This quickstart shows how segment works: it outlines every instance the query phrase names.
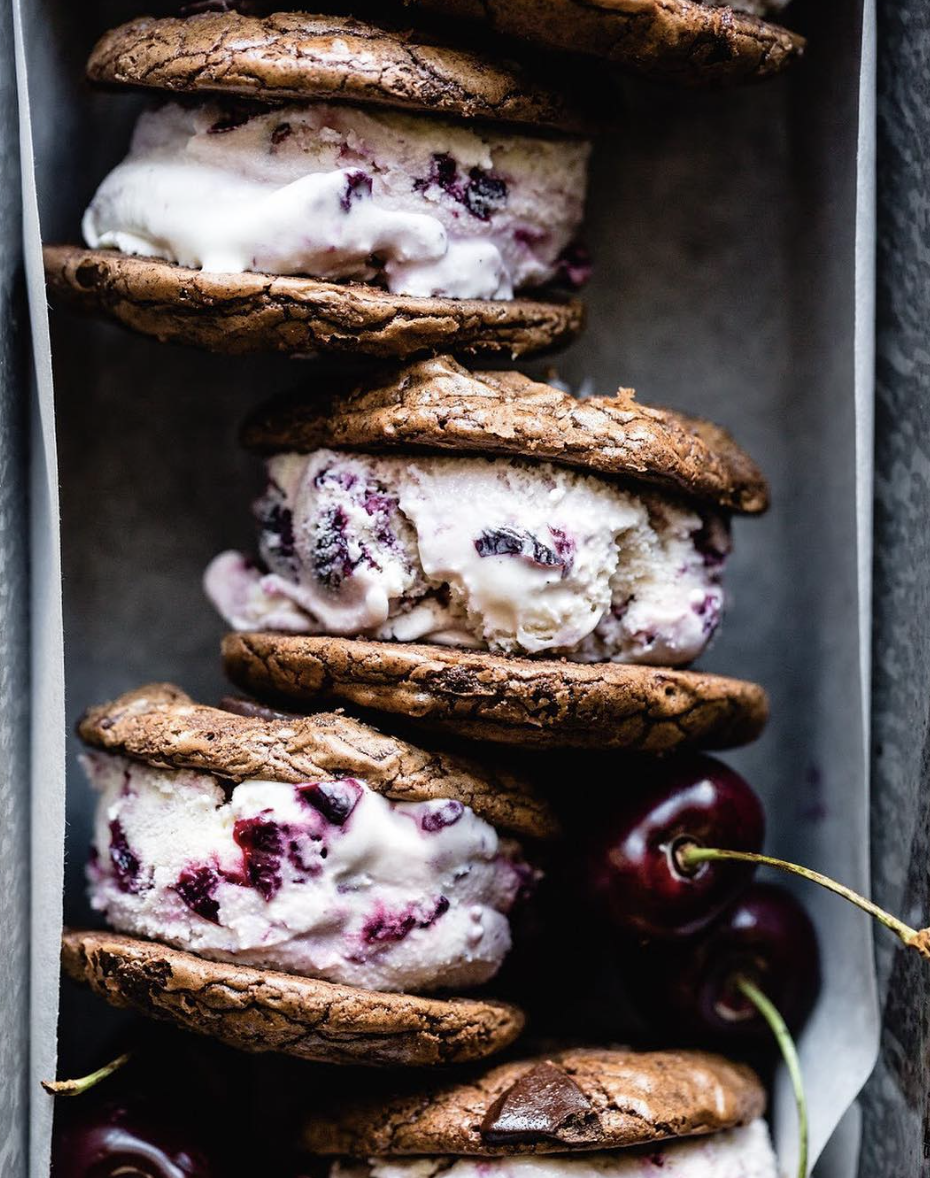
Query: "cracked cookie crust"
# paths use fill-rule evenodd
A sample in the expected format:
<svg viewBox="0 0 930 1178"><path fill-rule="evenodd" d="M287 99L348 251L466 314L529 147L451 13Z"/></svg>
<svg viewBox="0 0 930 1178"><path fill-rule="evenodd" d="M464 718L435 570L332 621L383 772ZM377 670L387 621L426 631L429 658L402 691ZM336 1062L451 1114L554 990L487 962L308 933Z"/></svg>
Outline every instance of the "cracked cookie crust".
<svg viewBox="0 0 930 1178"><path fill-rule="evenodd" d="M728 7L708 7L694 0L403 0L408 8L421 9L449 18L453 16L478 21L505 36L525 39L547 48L598 57L629 72L654 80L689 86L715 86L760 80L778 74L803 55L804 38L777 25Z"/></svg>
<svg viewBox="0 0 930 1178"><path fill-rule="evenodd" d="M371 1066L425 1066L475 1061L502 1049L515 1039L523 1027L523 1014L511 1005L487 1000L427 998L402 994L374 992L277 972L210 961L155 943L117 934L65 930L62 941L62 965L68 976L87 985L112 1005L172 1023L185 1030L211 1036L235 1048L251 1052L273 1051L313 1061Z"/></svg>
<svg viewBox="0 0 930 1178"><path fill-rule="evenodd" d="M243 444L261 454L328 448L516 456L549 461L605 475L654 484L741 513L758 514L768 507L768 486L760 470L725 430L707 421L637 402L633 390L620 388L614 396L590 396L581 401L559 389L514 371L470 372L449 356L439 356L384 373L332 397L301 395L281 398L257 410L243 428Z"/></svg>
<svg viewBox="0 0 930 1178"><path fill-rule="evenodd" d="M361 283L336 283L301 277L284 277L258 273L212 274L149 258L59 244L44 248L46 280L52 297L85 313L103 314L136 332L165 342L185 344L224 354L272 352L294 355L317 353L359 354L397 360L449 350L463 357L518 358L567 346L584 326L584 308L579 300L549 301L519 297L512 300L429 298L395 294Z"/></svg>
<svg viewBox="0 0 930 1178"><path fill-rule="evenodd" d="M419 33L375 26L353 18L284 12L259 17L224 11L181 18L139 18L106 33L94 48L87 66L87 77L95 83L129 85L183 93L224 93L266 101L340 100L463 118L529 125L566 132L591 130L592 117L559 90L544 84L519 63L447 46Z"/></svg>
<svg viewBox="0 0 930 1178"><path fill-rule="evenodd" d="M126 693L114 701L89 709L79 721L78 732L84 743L109 753L120 754L162 769L189 768L237 782L252 778L290 783L355 775L388 798L409 803L451 797L497 828L522 837L549 837L557 833L556 819L547 803L514 775L441 753L425 751L344 715L328 713L273 719L250 717L198 704L172 684L151 684Z"/></svg>
<svg viewBox="0 0 930 1178"><path fill-rule="evenodd" d="M234 683L260 696L285 698L302 707L332 700L372 711L413 718L464 737L522 746L621 749L633 752L665 753L681 747L728 748L751 742L760 734L769 713L765 691L755 684L696 671L677 671L641 665L593 664L525 658L431 645L262 633L228 634L223 643L225 670Z"/></svg>
<svg viewBox="0 0 930 1178"><path fill-rule="evenodd" d="M651 1144L671 1138L709 1134L748 1123L765 1111L765 1092L759 1080L748 1067L707 1052L675 1050L644 1052L578 1048L540 1059L506 1063L462 1082L392 1089L391 1095L371 1095L360 1101L341 1100L337 1106L314 1109L304 1121L303 1144L311 1152L324 1155L389 1156L426 1154L487 1156L517 1154L542 1154L578 1149L589 1151ZM516 1135L516 1140L501 1140L490 1129L510 1096L524 1105L533 1104L534 1089L547 1088L550 1102L555 1080L565 1086L559 1105L571 1107L572 1114L554 1134Z"/></svg>

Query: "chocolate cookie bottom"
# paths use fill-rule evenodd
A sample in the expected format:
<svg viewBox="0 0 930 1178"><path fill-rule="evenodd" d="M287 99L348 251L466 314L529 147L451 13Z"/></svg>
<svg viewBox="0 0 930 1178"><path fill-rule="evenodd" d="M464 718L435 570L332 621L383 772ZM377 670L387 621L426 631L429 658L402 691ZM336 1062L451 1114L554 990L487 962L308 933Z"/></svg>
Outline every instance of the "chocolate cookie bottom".
<svg viewBox="0 0 930 1178"><path fill-rule="evenodd" d="M769 713L766 692L756 684L700 672L610 663L584 664L552 659L538 660L434 645L394 643L342 638L312 637L264 633L229 634L222 645L225 670L234 683L257 695L285 699L304 706L333 700L373 711L411 718L465 737L527 747L598 748L657 754L683 747L724 748L750 743L761 733Z"/></svg>
<svg viewBox="0 0 930 1178"><path fill-rule="evenodd" d="M208 960L157 943L115 933L65 930L62 940L62 965L68 976L89 986L112 1005L176 1024L182 1029L211 1036L235 1048L252 1052L274 1051L313 1061L370 1066L427 1066L480 1060L514 1042L525 1022L521 1011L507 1004L488 1000L446 999L370 991L288 974Z"/></svg>
<svg viewBox="0 0 930 1178"><path fill-rule="evenodd" d="M105 315L133 330L165 342L184 344L226 354L273 352L289 354L338 353L397 359L448 351L463 356L517 358L565 346L583 329L584 309L579 300L547 301L522 298L500 301L419 297L393 294L372 286L255 273L217 274L194 270L154 259L68 245L45 247L46 279L51 296L85 312Z"/></svg>

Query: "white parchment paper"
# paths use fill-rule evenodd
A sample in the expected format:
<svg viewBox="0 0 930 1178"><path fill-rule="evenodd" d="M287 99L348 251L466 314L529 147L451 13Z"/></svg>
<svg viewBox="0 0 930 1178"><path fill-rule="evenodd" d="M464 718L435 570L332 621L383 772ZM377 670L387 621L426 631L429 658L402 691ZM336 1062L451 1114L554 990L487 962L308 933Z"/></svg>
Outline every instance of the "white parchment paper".
<svg viewBox="0 0 930 1178"><path fill-rule="evenodd" d="M588 334L556 363L576 388L588 380L600 391L633 384L644 401L674 405L725 423L762 462L773 484L774 508L764 520L737 523L731 609L721 638L704 663L711 669L760 680L772 694L773 722L757 746L726 756L764 793L770 813L770 850L812 864L865 891L868 885L867 779L871 465L874 25L873 0L798 0L812 40L808 60L794 75L758 87L703 96L630 85L627 126L597 149L590 205L590 240L597 264ZM247 505L259 475L233 441L242 412L270 393L318 377L319 368L268 357L229 359L160 344L56 312L52 335L58 391L58 449L61 462L68 692L71 712L151 678L171 678L208 700L222 690L216 647L223 628L201 597L202 565L221 547L251 542ZM81 63L99 31L136 13L122 0L73 5L64 0L33 0L19 12L30 74L37 183L45 239L77 240L80 214L102 174L123 154L138 98L87 92L81 81ZM44 578L35 610L44 610L36 707L48 740L36 749L37 859L45 867L34 883L36 1069L54 1064L54 999L61 835L61 697L55 480L48 343L39 295L34 300L41 431L35 441L40 481L34 515ZM815 1154L847 1115L818 1172L825 1178L854 1178L859 1120L849 1108L875 1060L877 1029L870 928L866 919L830 896L802 893L818 925L825 963L824 993L801 1044L810 1093ZM69 756L67 916L86 919L80 870L90 823L90 798ZM61 1049L75 1055L101 1035L109 1015L97 1002L67 990ZM783 1167L790 1174L795 1143L794 1114L779 1088L774 1119ZM33 1174L40 1175L48 1127L45 1106L35 1101ZM39 229L30 218L26 246L35 263Z"/></svg>
<svg viewBox="0 0 930 1178"><path fill-rule="evenodd" d="M31 927L29 1088L30 1104L29 1166L34 1178L49 1174L52 1099L43 1093L39 1081L55 1076L57 1055L58 971L62 909L65 801L65 729L63 636L57 458L51 359L32 148L31 114L26 76L24 16L18 4L13 6L19 100L23 201L24 250L34 349L34 380L31 409L30 501L31 669Z"/></svg>
<svg viewBox="0 0 930 1178"><path fill-rule="evenodd" d="M29 1031L28 990L30 928L29 835L29 672L28 467L29 448L27 419L31 357L22 281L22 236L18 114L11 10L0 7L0 816L0 1077L0 1174L7 1178L25 1178L28 1161L28 1081Z"/></svg>

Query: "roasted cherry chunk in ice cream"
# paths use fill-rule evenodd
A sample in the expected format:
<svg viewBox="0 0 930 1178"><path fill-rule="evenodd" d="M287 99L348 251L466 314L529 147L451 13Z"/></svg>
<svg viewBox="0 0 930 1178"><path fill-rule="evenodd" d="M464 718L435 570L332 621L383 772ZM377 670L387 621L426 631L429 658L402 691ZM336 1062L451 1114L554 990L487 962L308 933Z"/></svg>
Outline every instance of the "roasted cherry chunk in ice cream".
<svg viewBox="0 0 930 1178"><path fill-rule="evenodd" d="M268 489L255 508L260 531L258 564L235 552L221 553L206 572L205 590L233 628L443 643L515 654L564 655L576 660L681 665L696 659L716 631L723 607L722 572L730 548L727 519L711 511L651 490L629 490L608 479L548 463L512 458L371 455L322 449L308 454L283 453L268 460Z"/></svg>

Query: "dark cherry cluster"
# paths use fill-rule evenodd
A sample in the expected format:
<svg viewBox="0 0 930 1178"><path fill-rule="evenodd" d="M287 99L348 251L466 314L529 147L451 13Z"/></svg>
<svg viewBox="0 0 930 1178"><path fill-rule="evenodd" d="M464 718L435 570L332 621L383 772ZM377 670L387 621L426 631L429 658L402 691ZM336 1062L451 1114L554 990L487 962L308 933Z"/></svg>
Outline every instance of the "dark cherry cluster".
<svg viewBox="0 0 930 1178"><path fill-rule="evenodd" d="M114 875L121 890L134 894L146 889L146 884L138 858L130 847L122 823L117 819L113 819L109 824L110 838L109 856Z"/></svg>
<svg viewBox="0 0 930 1178"><path fill-rule="evenodd" d="M341 506L334 506L321 514L312 549L311 558L316 577L326 588L334 591L339 589L345 579L352 575L355 565L350 554L346 533L349 519Z"/></svg>
<svg viewBox="0 0 930 1178"><path fill-rule="evenodd" d="M782 887L752 882L756 864L729 860L688 865L688 848L720 848L753 854L762 850L766 826L761 801L743 778L720 762L707 757L691 757L644 767L641 787L628 790L602 817L585 859L585 889L600 913L631 947L629 975L642 1004L659 1022L676 1024L678 1032L695 1039L753 1038L769 1032L758 1011L737 987L738 978L746 978L767 993L791 1028L798 1028L809 1013L819 986L819 953L813 926L802 906Z"/></svg>
<svg viewBox="0 0 930 1178"><path fill-rule="evenodd" d="M360 800L362 792L360 785L353 779L347 778L343 780L312 782L297 786L298 796L303 803L319 812L330 824L340 827L344 826Z"/></svg>
<svg viewBox="0 0 930 1178"><path fill-rule="evenodd" d="M272 481L263 496L254 504L254 513L262 533L262 542L270 557L274 559L276 565L282 563L293 568L297 561L293 511L285 505L284 495L280 487Z"/></svg>
<svg viewBox="0 0 930 1178"><path fill-rule="evenodd" d="M319 510L310 539L308 558L311 571L316 580L329 591L337 593L345 581L351 578L358 567L377 567L376 557L352 529L349 515L340 503L326 505ZM397 498L376 480L362 481L354 474L337 466L324 469L315 476L314 485L322 490L337 488L349 493L370 519L369 526L380 545L393 550L398 546L393 526L397 505ZM263 533L263 548L274 568L281 557L284 561L280 571L293 573L297 563L292 512L282 507L280 490L272 483L266 493L255 505L255 513Z"/></svg>

